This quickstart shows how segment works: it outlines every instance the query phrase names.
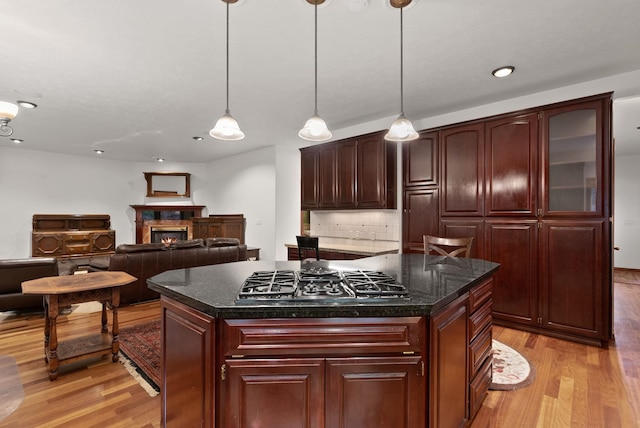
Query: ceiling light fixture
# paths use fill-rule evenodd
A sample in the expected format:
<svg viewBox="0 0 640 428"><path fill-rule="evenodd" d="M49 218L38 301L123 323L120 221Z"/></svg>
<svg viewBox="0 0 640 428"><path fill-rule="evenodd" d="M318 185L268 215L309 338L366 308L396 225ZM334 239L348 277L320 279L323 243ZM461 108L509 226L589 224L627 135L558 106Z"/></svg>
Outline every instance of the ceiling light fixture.
<svg viewBox="0 0 640 428"><path fill-rule="evenodd" d="M157 162L163 162L166 160L163 158L156 158Z"/></svg>
<svg viewBox="0 0 640 428"><path fill-rule="evenodd" d="M33 109L37 108L37 104L27 101L20 100L16 103L21 107L29 109Z"/></svg>
<svg viewBox="0 0 640 428"><path fill-rule="evenodd" d="M104 150L99 149L95 149L94 151L95 153L100 155L104 153Z"/></svg>
<svg viewBox="0 0 640 428"><path fill-rule="evenodd" d="M514 72L515 68L512 66L505 66L499 68L492 71L493 76L498 78L505 77L510 75Z"/></svg>
<svg viewBox="0 0 640 428"><path fill-rule="evenodd" d="M314 5L315 21L314 43L315 57L314 62L315 70L314 93L315 100L314 111L314 115L308 119L302 129L299 131L298 136L303 139L309 141L319 142L328 140L332 138L332 134L328 128L323 118L318 115L317 100L317 51L317 11L318 5L324 3L325 0L307 0L307 2Z"/></svg>
<svg viewBox="0 0 640 428"><path fill-rule="evenodd" d="M12 142L16 144L19 144L23 142L25 140L14 138L10 140L12 141Z"/></svg>
<svg viewBox="0 0 640 428"><path fill-rule="evenodd" d="M202 141L203 139L203 137L199 136L193 136L192 139L198 141Z"/></svg>
<svg viewBox="0 0 640 428"><path fill-rule="evenodd" d="M214 138L227 141L235 141L242 140L245 136L235 119L231 116L229 106L229 3L234 3L238 0L221 0L226 3L226 108L225 113L216 123L213 129L210 130L209 134Z"/></svg>
<svg viewBox="0 0 640 428"><path fill-rule="evenodd" d="M8 102L0 101L0 136L9 137L13 132L13 128L9 124L10 121L15 118L19 111L19 107L15 104Z"/></svg>
<svg viewBox="0 0 640 428"><path fill-rule="evenodd" d="M393 122L389 130L385 136L385 140L400 142L409 141L417 139L419 135L415 130L411 122L404 117L403 100L403 8L412 2L409 0L390 0L391 7L392 6L400 9L400 114L397 119Z"/></svg>

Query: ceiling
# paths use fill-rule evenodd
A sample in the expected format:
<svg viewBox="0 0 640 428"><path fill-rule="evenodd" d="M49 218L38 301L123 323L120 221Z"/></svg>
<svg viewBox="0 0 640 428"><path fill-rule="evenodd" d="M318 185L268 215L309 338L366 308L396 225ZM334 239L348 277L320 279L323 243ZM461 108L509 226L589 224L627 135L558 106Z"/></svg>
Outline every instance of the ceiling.
<svg viewBox="0 0 640 428"><path fill-rule="evenodd" d="M94 149L104 150L103 158L145 163L159 157L178 162L206 162L276 144L306 145L296 134L314 110L314 7L305 0L240 0L230 7L230 109L247 136L240 142L215 141L208 133L225 109L225 3L220 0L19 0L0 0L3 18L0 33L2 39L0 101L28 100L39 105L35 110L22 109L12 123L14 137L25 141L18 145L0 137L0 146L95 157ZM404 110L408 118L423 118L639 69L640 3L636 0L570 0L541 2L516 0L470 0L416 0L404 10ZM318 10L318 110L333 130L384 118L394 119L399 111L399 11L390 7L387 0L327 0ZM640 148L640 101L632 98L616 106L615 131L618 150ZM496 79L489 72L507 63L517 68L511 77Z"/></svg>

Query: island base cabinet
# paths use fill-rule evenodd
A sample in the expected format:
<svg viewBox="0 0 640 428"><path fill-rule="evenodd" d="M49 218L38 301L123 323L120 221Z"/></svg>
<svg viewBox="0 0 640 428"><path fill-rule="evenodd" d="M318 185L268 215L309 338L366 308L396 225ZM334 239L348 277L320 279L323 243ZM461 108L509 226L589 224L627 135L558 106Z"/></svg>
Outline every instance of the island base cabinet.
<svg viewBox="0 0 640 428"><path fill-rule="evenodd" d="M161 332L162 350L161 365L163 373L161 391L162 398L161 421L163 427L214 427L215 415L214 376L214 339L215 319L161 295Z"/></svg>
<svg viewBox="0 0 640 428"><path fill-rule="evenodd" d="M419 356L395 357L363 357L319 359L315 358L281 358L238 360L229 359L225 362L221 384L221 410L222 426L226 428L247 428L251 427L332 428L366 427L387 428L423 428L425 424L424 402L425 398L423 359Z"/></svg>
<svg viewBox="0 0 640 428"><path fill-rule="evenodd" d="M468 420L468 388L469 384L467 359L469 350L468 327L468 293L455 300L433 316L431 320L430 367L429 385L430 389L430 427L447 428L457 428L465 426Z"/></svg>
<svg viewBox="0 0 640 428"><path fill-rule="evenodd" d="M424 405L425 401L424 362L420 356L401 357L359 358L327 359L326 427L346 428L355 427L403 428L421 428L425 426L425 416Z"/></svg>
<svg viewBox="0 0 640 428"><path fill-rule="evenodd" d="M221 383L222 398L222 428L239 428L262 427L319 428L323 427L324 400L324 359L304 358L306 359L285 359L227 360L224 366Z"/></svg>

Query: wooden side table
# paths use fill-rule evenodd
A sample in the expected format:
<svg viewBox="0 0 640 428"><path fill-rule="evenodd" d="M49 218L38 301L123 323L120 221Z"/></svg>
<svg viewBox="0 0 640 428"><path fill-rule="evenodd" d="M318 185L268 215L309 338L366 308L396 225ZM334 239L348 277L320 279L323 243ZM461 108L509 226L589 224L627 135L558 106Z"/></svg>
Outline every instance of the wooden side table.
<svg viewBox="0 0 640 428"><path fill-rule="evenodd" d="M118 336L119 332L117 311L120 301L120 287L136 281L136 278L124 272L116 271L106 271L75 275L70 275L41 278L23 282L22 289L24 294L39 294L44 296L45 308L44 344L45 358L49 366L49 377L52 381L56 379L59 365L76 361L82 358L111 354L113 363L118 361L119 345ZM102 305L102 326L100 334L94 334L59 342L57 335L57 327L56 322L60 307L90 301L100 301ZM111 307L113 321L111 335L107 330L107 305Z"/></svg>

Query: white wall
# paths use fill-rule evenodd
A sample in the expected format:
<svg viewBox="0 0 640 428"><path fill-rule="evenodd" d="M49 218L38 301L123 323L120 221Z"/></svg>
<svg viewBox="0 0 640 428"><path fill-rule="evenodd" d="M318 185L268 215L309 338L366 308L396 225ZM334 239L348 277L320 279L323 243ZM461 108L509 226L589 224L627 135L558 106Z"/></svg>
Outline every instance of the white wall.
<svg viewBox="0 0 640 428"><path fill-rule="evenodd" d="M261 260L275 260L276 212L276 150L274 146L237 156L225 158L208 164L207 169L207 205L209 214L244 214L246 221L245 241L248 246L259 247Z"/></svg>
<svg viewBox="0 0 640 428"><path fill-rule="evenodd" d="M620 247L620 251L614 251L614 267L640 269L640 217L638 213L640 213L640 155L628 156L616 157L615 174L614 229L614 246Z"/></svg>
<svg viewBox="0 0 640 428"><path fill-rule="evenodd" d="M300 233L300 185L301 181L300 158L300 152L297 146L293 145L286 146L282 145L276 147L276 207L275 240L274 244L275 248L275 260L287 260L288 255L285 244L291 243L295 243L295 236Z"/></svg>

